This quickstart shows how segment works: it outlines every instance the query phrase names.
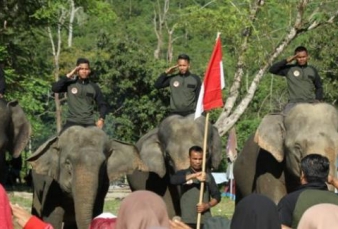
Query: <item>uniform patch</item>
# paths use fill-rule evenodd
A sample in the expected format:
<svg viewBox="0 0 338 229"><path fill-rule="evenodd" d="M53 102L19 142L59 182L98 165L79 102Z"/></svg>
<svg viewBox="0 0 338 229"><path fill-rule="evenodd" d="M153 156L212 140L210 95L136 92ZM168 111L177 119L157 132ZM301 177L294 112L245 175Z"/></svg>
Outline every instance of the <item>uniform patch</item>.
<svg viewBox="0 0 338 229"><path fill-rule="evenodd" d="M192 184L193 182L193 180L191 179L187 181L186 180L186 184Z"/></svg>
<svg viewBox="0 0 338 229"><path fill-rule="evenodd" d="M174 81L173 84L174 87L178 87L180 85L179 81Z"/></svg>
<svg viewBox="0 0 338 229"><path fill-rule="evenodd" d="M293 73L294 76L297 77L301 74L300 73L298 70L295 70Z"/></svg>
<svg viewBox="0 0 338 229"><path fill-rule="evenodd" d="M78 89L75 87L71 89L71 93L73 94L77 94L78 93Z"/></svg>

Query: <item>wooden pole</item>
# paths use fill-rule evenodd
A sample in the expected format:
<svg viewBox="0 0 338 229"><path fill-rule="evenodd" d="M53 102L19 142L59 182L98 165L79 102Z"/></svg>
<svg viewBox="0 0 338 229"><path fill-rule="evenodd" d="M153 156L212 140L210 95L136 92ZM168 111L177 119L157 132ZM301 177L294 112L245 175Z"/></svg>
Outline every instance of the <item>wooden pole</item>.
<svg viewBox="0 0 338 229"><path fill-rule="evenodd" d="M202 173L204 173L206 168L206 156L207 142L208 130L209 116L209 112L206 112L205 125L204 135L203 150L202 170ZM200 188L199 203L200 204L204 203L203 202L203 196L205 184L205 182L201 182ZM197 220L197 229L200 229L201 219L201 213L198 213Z"/></svg>

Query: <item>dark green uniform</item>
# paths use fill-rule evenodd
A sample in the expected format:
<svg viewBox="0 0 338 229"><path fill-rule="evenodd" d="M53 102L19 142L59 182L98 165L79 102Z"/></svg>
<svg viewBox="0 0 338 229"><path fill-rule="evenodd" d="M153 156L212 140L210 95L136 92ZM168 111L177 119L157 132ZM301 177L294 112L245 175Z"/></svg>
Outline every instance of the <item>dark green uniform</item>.
<svg viewBox="0 0 338 229"><path fill-rule="evenodd" d="M189 224L196 224L197 220L197 210L196 206L199 201L200 186L200 182L196 179L186 181L186 175L194 173L193 169L189 168L190 169L181 170L171 177L171 184L177 185L181 185L181 190L182 194L180 200L181 213L181 217L183 222ZM216 199L219 203L221 199L220 192L211 173L207 173L207 176L203 196L203 203L209 202L211 198ZM207 219L211 217L210 209L202 213L201 222L203 224Z"/></svg>
<svg viewBox="0 0 338 229"><path fill-rule="evenodd" d="M67 118L67 122L76 123L76 124L85 126L88 125L95 125L94 110L95 112L96 105L99 107L100 117L104 119L107 112L107 105L103 98L101 91L98 86L94 83L90 82L89 79L69 79L65 77L56 82L52 86L52 91L56 93L67 92L68 110Z"/></svg>
<svg viewBox="0 0 338 229"><path fill-rule="evenodd" d="M323 96L323 90L321 80L316 70L313 66L307 65L302 66L297 64L287 64L287 60L283 60L278 62L271 66L269 70L270 73L287 77L287 83L289 98L289 103L309 102L313 102L316 100L322 100Z"/></svg>
<svg viewBox="0 0 338 229"><path fill-rule="evenodd" d="M300 220L305 211L311 207L318 204L325 203L329 203L331 204L338 205L338 197L336 193L328 191L322 190L306 190L300 194L298 198L292 218L292 228L297 228Z"/></svg>
<svg viewBox="0 0 338 229"><path fill-rule="evenodd" d="M170 100L170 104L171 112L184 115L190 114L195 112L197 102L201 86L201 81L199 77L189 72L183 75L181 74L167 75L166 73L162 73L159 77L155 83L155 88L159 89L161 88L170 87L171 95Z"/></svg>

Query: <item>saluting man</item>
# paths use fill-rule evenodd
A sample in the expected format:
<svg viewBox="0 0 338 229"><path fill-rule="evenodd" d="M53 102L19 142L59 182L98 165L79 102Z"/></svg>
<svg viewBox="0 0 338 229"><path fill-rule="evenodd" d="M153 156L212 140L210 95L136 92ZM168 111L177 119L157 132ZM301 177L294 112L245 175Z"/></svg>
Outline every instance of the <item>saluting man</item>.
<svg viewBox="0 0 338 229"><path fill-rule="evenodd" d="M189 71L190 67L190 60L189 56L185 54L178 55L177 65L173 66L169 68L163 73L159 77L155 83L155 88L159 89L161 88L170 87L171 94L170 97L170 104L171 114L178 114L184 116L195 113L196 105L201 87L201 80L198 76L193 74Z"/></svg>
<svg viewBox="0 0 338 229"><path fill-rule="evenodd" d="M90 73L91 73L89 60L83 58L79 58L76 63L76 67L64 77L59 80L52 85L52 91L56 93L67 92L68 109L67 120L61 131L62 132L67 128L74 125L79 125L85 127L91 126L95 126L102 128L104 124L104 120L107 112L107 103L105 102L101 91L97 84L94 83L89 80ZM96 105L98 106L99 110L99 119L95 122L94 114Z"/></svg>
<svg viewBox="0 0 338 229"><path fill-rule="evenodd" d="M285 76L287 80L287 85L289 97L288 103L284 109L284 113L286 113L294 106L298 103L311 103L323 100L323 91L321 79L315 67L308 65L308 59L309 57L307 49L303 46L299 46L294 50L294 55L288 58L274 64L270 67L269 72L276 75ZM292 64L290 63L296 60L296 63Z"/></svg>

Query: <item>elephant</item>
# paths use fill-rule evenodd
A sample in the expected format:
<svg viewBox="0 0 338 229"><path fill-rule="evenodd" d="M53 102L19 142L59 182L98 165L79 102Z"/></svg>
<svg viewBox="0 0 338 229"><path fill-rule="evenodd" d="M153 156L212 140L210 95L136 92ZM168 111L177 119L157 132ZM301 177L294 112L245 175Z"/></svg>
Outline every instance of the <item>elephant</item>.
<svg viewBox="0 0 338 229"><path fill-rule="evenodd" d="M2 99L0 99L0 183L5 184L8 169L6 163L6 152L13 156L12 157L16 158L20 156L21 152L27 144L31 133L31 127L29 122L25 114L22 109L19 105L17 101L6 102Z"/></svg>
<svg viewBox="0 0 338 229"><path fill-rule="evenodd" d="M277 114L271 114L264 117L254 135L250 136L236 160L234 166L234 175L236 183L236 204L244 197L254 192L266 195L276 203L285 195L295 190L300 184L300 162L302 158L309 154L320 154L327 157L330 162L330 174L335 176L336 172L336 159L338 147L338 114L336 109L331 105L324 103L300 103L295 106L285 115Z"/></svg>
<svg viewBox="0 0 338 229"><path fill-rule="evenodd" d="M179 187L170 184L170 176L179 170L185 169L190 166L188 152L190 147L196 145L203 146L205 119L204 115L194 121L194 115L185 116L175 115L171 115L163 120L158 127L150 131L139 139L136 145L139 151L141 159L147 166L150 172L145 172L135 171L131 175L127 175L127 179L132 191L139 190L150 190L162 196L167 205L169 216L180 215L179 198ZM221 139L216 128L209 123L208 127L207 144L207 161L206 159L207 168L217 168L222 160L221 145Z"/></svg>
<svg viewBox="0 0 338 229"><path fill-rule="evenodd" d="M33 187L33 194L32 213L47 222L53 225L54 229L60 229L64 223L63 229L75 228L84 229L88 228L92 219L103 211L104 199L108 190L110 181L118 178L126 173L131 172L136 169L147 171L147 167L142 162L135 146L115 140L109 139L105 132L96 127L92 127L72 126L65 130L61 135L53 137L48 140L37 149L27 160L32 165Z"/></svg>

